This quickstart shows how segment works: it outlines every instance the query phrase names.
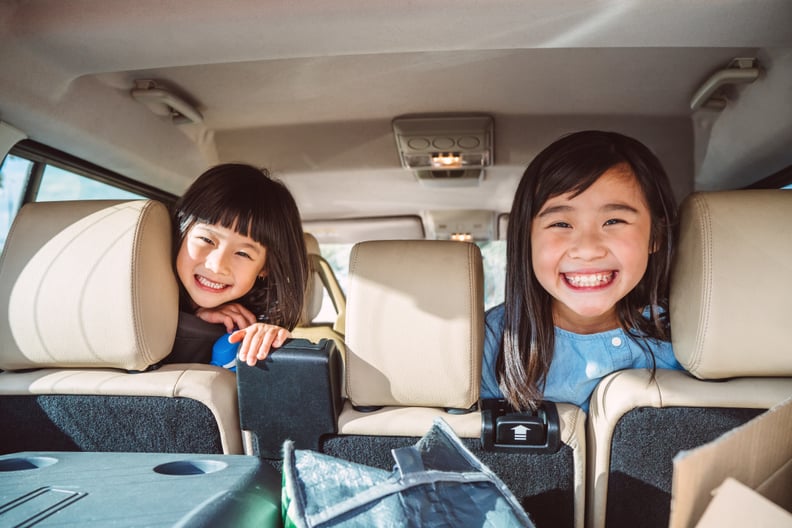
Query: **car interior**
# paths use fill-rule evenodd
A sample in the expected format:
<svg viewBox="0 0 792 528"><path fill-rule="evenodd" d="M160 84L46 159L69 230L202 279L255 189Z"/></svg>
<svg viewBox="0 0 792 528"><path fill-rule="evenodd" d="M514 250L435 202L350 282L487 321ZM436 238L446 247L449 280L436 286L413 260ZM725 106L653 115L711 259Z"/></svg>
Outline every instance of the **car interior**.
<svg viewBox="0 0 792 528"><path fill-rule="evenodd" d="M3 460L58 458L50 453L187 455L213 461L254 461L267 467L266 480L267 499L277 505L283 443L383 470L393 470L392 450L415 444L440 417L468 449L500 478L539 528L666 527L673 520L672 479L674 457L723 435L792 396L792 364L789 299L792 288L792 109L792 4L786 0L725 0L721 2L430 0L418 4L402 0L175 2L100 0L0 2L0 421L0 525L40 518L43 526L90 504L86 498L42 513ZM566 402L546 402L535 412L516 413L501 401L480 399L485 313L504 300L507 232L514 193L526 167L543 148L566 133L594 129L620 132L642 141L662 161L679 205L679 240L671 270L670 312L673 352L685 371L628 369L610 374L595 388L588 411ZM178 278L173 274L170 207L205 169L229 161L262 167L291 191L300 210L309 266L303 313L289 343L252 367L238 362L235 371L202 363L161 364L173 346L179 319ZM207 505L243 526L249 521L233 506L202 495L197 505L182 504L183 526L216 522L194 516ZM130 479L116 490L131 506L139 490ZM85 525L105 526L108 518L79 513ZM511 441L503 431L514 426L529 437ZM129 513L123 527L149 523ZM256 502L255 492L245 491L238 504Z"/></svg>

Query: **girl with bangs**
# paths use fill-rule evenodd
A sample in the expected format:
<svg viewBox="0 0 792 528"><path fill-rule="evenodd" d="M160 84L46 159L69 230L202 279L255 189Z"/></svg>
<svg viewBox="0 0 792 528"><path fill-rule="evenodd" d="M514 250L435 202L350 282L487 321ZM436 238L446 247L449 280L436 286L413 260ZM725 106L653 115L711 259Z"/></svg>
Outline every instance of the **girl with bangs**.
<svg viewBox="0 0 792 528"><path fill-rule="evenodd" d="M658 158L640 141L614 132L584 131L562 137L546 148L529 164L519 184L509 216L505 302L486 313L484 361L482 371L481 399L504 399L516 410L535 410L542 400L572 403L588 411L589 398L598 382L609 373L628 368L681 369L672 352L668 319L669 272L676 238L677 208L669 180Z"/></svg>
<svg viewBox="0 0 792 528"><path fill-rule="evenodd" d="M176 203L173 211L175 268L180 284L180 318L174 350L166 359L167 363L210 362L213 343L226 332L230 333L229 343L239 343L238 358L250 365L266 357L272 348L281 347L300 318L308 269L306 251L298 208L291 194L283 184L270 178L267 171L243 164L224 164L212 168L202 174Z"/></svg>

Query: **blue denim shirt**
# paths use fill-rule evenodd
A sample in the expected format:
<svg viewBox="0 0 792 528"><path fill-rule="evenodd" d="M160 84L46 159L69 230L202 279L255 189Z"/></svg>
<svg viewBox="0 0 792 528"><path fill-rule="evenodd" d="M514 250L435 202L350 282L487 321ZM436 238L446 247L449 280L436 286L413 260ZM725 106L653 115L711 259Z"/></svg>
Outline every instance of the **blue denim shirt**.
<svg viewBox="0 0 792 528"><path fill-rule="evenodd" d="M607 375L618 370L640 368L651 368L651 360L641 346L632 339L621 329L616 329L594 334L577 334L555 327L555 352L547 375L543 398L548 401L572 403L587 411L591 394L600 380ZM496 364L504 329L504 304L488 310L485 321L485 338L482 371L481 399L503 398L496 376ZM684 369L674 357L671 342L647 340L647 344L654 355L657 368L680 370Z"/></svg>

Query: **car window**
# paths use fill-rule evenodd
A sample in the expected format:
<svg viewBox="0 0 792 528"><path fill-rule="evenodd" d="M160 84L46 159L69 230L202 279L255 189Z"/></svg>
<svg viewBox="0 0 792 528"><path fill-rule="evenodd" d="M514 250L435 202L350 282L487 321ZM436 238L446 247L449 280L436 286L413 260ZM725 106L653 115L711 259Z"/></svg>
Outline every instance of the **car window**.
<svg viewBox="0 0 792 528"><path fill-rule="evenodd" d="M38 165L43 168L37 190L32 199L38 201L112 199L137 199L146 197L57 166L29 159L9 153L0 166L0 252L1 252L14 219L24 201L27 189L35 172L34 168Z"/></svg>
<svg viewBox="0 0 792 528"><path fill-rule="evenodd" d="M86 177L52 165L47 165L44 170L40 186L35 201L79 200L88 199L137 199L146 197Z"/></svg>
<svg viewBox="0 0 792 528"><path fill-rule="evenodd" d="M33 164L29 160L12 155L8 155L0 166L0 253L4 245L13 220L21 206L25 189Z"/></svg>
<svg viewBox="0 0 792 528"><path fill-rule="evenodd" d="M484 292L485 310L502 303L504 301L506 262L506 240L491 240L493 241L481 242L476 243L481 249L483 261L484 281Z"/></svg>
<svg viewBox="0 0 792 528"><path fill-rule="evenodd" d="M320 248L322 256L332 268L340 286L344 292L347 292L347 282L349 257L354 244L350 243L341 244L325 243ZM337 315L328 292L324 289L321 309L314 319L315 322L326 323L334 322Z"/></svg>

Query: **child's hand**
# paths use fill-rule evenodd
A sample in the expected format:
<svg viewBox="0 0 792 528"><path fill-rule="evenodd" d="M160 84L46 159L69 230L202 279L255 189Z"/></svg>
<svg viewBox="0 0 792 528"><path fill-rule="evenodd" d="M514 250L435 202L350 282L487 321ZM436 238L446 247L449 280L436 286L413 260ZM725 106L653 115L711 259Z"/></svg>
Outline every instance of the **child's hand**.
<svg viewBox="0 0 792 528"><path fill-rule="evenodd" d="M233 332L235 328L244 329L256 322L256 317L252 312L240 304L236 303L227 303L214 308L199 308L196 312L196 316L202 320L210 323L219 324L224 324L227 332L229 333Z"/></svg>
<svg viewBox="0 0 792 528"><path fill-rule="evenodd" d="M287 329L278 326L261 323L255 323L245 328L233 333L229 338L229 342L234 343L242 343L239 348L238 355L239 359L251 366L255 365L257 361L265 359L273 347L277 348L283 345L286 339L290 338L291 334Z"/></svg>

